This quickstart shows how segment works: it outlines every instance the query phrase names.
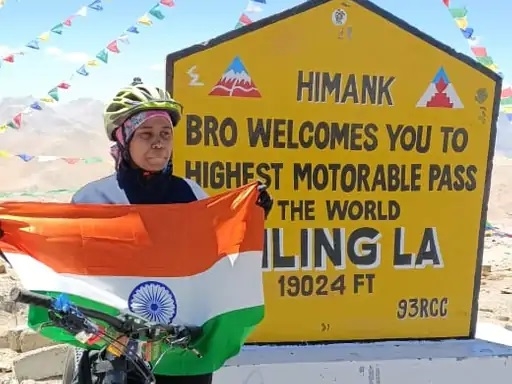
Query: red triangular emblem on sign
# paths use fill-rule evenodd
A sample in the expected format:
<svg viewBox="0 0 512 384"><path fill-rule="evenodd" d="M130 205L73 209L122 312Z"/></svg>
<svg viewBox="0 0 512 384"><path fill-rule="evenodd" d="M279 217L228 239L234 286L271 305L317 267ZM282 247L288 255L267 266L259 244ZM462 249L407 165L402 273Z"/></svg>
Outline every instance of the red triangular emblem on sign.
<svg viewBox="0 0 512 384"><path fill-rule="evenodd" d="M450 81L443 67L441 67L432 81L428 86L426 90L416 105L416 107L439 108L462 109L464 107L453 85Z"/></svg>

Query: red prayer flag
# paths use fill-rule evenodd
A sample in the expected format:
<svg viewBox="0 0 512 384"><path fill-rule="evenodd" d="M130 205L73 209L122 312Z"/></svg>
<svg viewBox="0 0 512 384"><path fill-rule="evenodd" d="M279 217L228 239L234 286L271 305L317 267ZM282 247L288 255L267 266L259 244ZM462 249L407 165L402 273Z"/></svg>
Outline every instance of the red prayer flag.
<svg viewBox="0 0 512 384"><path fill-rule="evenodd" d="M80 158L62 158L66 163L71 164L75 164L79 162L80 160Z"/></svg>
<svg viewBox="0 0 512 384"><path fill-rule="evenodd" d="M22 113L20 113L16 114L13 118L13 122L17 125L15 126L21 127L22 121Z"/></svg>
<svg viewBox="0 0 512 384"><path fill-rule="evenodd" d="M173 7L175 4L173 0L160 0L160 4L161 4L168 7Z"/></svg>
<svg viewBox="0 0 512 384"><path fill-rule="evenodd" d="M65 21L64 20L62 24L68 27L71 27L72 25L72 21L74 17L75 16L72 16L68 17Z"/></svg>
<svg viewBox="0 0 512 384"><path fill-rule="evenodd" d="M473 46L475 47L471 47L471 49L473 53L476 57L484 57L488 56L487 52L485 47L477 46Z"/></svg>
<svg viewBox="0 0 512 384"><path fill-rule="evenodd" d="M507 98L512 97L512 87L508 87L504 89L503 89L501 93L501 98Z"/></svg>
<svg viewBox="0 0 512 384"><path fill-rule="evenodd" d="M242 14L239 19L239 22L245 25L251 24L252 22L252 21L246 14Z"/></svg>
<svg viewBox="0 0 512 384"><path fill-rule="evenodd" d="M107 45L106 49L110 51L111 52L116 53L120 53L120 51L117 45L117 40L115 40L113 41Z"/></svg>

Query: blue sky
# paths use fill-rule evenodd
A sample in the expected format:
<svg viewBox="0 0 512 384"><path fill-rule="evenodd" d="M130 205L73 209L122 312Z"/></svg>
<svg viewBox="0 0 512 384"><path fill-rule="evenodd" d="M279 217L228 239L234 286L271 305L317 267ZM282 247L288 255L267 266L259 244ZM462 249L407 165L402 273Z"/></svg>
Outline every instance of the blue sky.
<svg viewBox="0 0 512 384"><path fill-rule="evenodd" d="M175 0L175 7L163 9L167 18L161 21L156 20L151 27L140 26L141 34L132 36L129 46L119 43L120 55L110 54L109 63L92 69L89 77L74 76L71 89L61 92L61 100L65 101L83 97L90 97L105 100L134 76L141 76L144 81L160 85L165 83L164 65L166 54L223 33L233 28L248 0ZM33 95L38 98L45 96L52 87L68 79L81 65L120 35L155 4L156 0L101 0L104 10L100 12L89 9L87 16L75 18L71 27L65 29L63 35L52 34L49 41L40 44L41 50L27 52L25 56L17 57L14 64L4 63L0 69L0 97ZM79 0L6 0L5 6L0 9L0 52L3 56L22 47L30 41L90 3ZM468 6L468 21L504 74L512 76L512 56L508 51L510 47L510 17L512 10L512 1L488 2L481 0L467 0L459 2L452 0L452 7ZM375 3L459 51L471 55L468 46L441 0L374 0ZM258 17L268 16L298 4L304 0L268 0L264 10ZM383 38L376 33L376 39Z"/></svg>

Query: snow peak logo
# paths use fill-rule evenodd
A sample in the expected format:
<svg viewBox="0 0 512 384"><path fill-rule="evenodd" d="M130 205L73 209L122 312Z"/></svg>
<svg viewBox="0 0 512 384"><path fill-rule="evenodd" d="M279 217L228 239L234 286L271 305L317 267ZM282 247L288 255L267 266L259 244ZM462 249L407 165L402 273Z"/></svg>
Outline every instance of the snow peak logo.
<svg viewBox="0 0 512 384"><path fill-rule="evenodd" d="M232 61L219 80L209 93L210 96L217 96L247 98L261 98L261 94L255 83L253 81L240 57L236 56Z"/></svg>

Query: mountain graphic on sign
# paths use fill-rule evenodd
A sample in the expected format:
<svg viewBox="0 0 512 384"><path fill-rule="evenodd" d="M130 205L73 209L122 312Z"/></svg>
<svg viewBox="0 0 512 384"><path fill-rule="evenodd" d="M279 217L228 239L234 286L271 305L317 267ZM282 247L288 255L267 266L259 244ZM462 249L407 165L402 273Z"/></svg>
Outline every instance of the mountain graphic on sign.
<svg viewBox="0 0 512 384"><path fill-rule="evenodd" d="M443 67L441 67L434 78L431 84L427 88L415 107L439 108L460 109L464 108L464 107L453 85L450 81Z"/></svg>
<svg viewBox="0 0 512 384"><path fill-rule="evenodd" d="M252 80L240 58L239 57L235 57L220 79L210 92L209 95L214 96L226 96L252 98L260 98L261 94Z"/></svg>

